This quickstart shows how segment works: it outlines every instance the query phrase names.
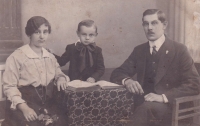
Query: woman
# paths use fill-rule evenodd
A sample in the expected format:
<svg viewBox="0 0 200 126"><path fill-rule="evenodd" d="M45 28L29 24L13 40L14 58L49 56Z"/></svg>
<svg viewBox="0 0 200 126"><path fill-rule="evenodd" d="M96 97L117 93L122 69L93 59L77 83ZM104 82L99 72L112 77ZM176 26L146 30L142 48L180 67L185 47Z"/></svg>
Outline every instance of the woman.
<svg viewBox="0 0 200 126"><path fill-rule="evenodd" d="M12 53L8 58L6 62L6 66L5 71L3 75L3 88L4 92L7 97L9 104L10 109L7 109L6 114L6 118L3 125L8 126L6 125L13 126L34 126L45 125L46 122L42 122L43 116L38 116L42 113L42 109L44 111L43 115L47 114L46 109L51 111L54 106L51 96L53 84L52 81L56 85L58 90L62 90L66 89L68 80L69 82L69 77L62 73L57 61L53 55L43 48L45 44L49 34L51 33L51 27L48 21L44 18L40 16L34 16L28 20L25 31L27 35L30 39L30 43L19 48ZM57 114L55 110L50 113Z"/></svg>

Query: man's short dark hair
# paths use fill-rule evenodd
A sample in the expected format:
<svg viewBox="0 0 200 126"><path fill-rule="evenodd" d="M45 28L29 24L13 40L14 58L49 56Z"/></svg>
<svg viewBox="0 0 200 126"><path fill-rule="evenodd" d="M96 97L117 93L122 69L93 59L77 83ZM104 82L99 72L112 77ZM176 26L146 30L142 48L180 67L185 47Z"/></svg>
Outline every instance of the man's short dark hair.
<svg viewBox="0 0 200 126"><path fill-rule="evenodd" d="M162 23L166 21L166 18L165 13L158 9L146 9L148 10L144 11L142 21L144 17L144 16L149 15L157 14L158 18Z"/></svg>
<svg viewBox="0 0 200 126"><path fill-rule="evenodd" d="M94 21L89 19L85 20L84 20L79 23L78 26L77 32L81 32L80 31L81 26L85 26L88 27L94 26L96 30L96 34L97 32L97 26L96 26Z"/></svg>

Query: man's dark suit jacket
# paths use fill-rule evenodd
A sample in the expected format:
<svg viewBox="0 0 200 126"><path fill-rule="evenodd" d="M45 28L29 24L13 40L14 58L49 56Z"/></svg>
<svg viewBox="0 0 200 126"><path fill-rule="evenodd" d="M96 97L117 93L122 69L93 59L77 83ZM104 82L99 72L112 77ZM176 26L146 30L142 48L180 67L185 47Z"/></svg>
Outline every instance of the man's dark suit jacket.
<svg viewBox="0 0 200 126"><path fill-rule="evenodd" d="M172 41L167 38L166 38L165 42L164 51L161 52L161 57L159 61L155 79L154 89L157 94L165 94L170 104L171 103L172 103L175 98L199 94L199 87L200 81L199 76L195 67L192 59L185 45ZM114 70L111 76L111 80L112 82L122 84L122 81L124 78L131 77L136 74L137 74L137 80L143 87L144 83L144 78L146 63L146 56L150 49L149 44L148 42L147 42L136 47L126 61L118 68Z"/></svg>
<svg viewBox="0 0 200 126"><path fill-rule="evenodd" d="M80 52L76 49L75 44L69 44L71 45L67 45L66 49L62 56L60 57L56 55L55 56L57 60L60 65L60 66L64 66L67 62L70 62L69 68L68 75L70 78L70 80L80 79L84 81L88 78L91 77L93 77L96 81L100 79L100 78L104 73L105 69L103 56L102 53L102 49L100 47L96 46L96 49L92 52L93 62L93 66L89 69L86 70L88 71L84 71L84 75L80 73L79 68L79 56Z"/></svg>

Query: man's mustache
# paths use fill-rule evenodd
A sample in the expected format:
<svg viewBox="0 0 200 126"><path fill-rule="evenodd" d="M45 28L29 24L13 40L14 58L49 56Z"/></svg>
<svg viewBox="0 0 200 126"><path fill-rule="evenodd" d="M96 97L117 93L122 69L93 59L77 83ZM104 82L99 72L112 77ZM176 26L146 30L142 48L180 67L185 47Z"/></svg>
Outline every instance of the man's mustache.
<svg viewBox="0 0 200 126"><path fill-rule="evenodd" d="M148 31L148 34L154 34L154 32L150 31Z"/></svg>

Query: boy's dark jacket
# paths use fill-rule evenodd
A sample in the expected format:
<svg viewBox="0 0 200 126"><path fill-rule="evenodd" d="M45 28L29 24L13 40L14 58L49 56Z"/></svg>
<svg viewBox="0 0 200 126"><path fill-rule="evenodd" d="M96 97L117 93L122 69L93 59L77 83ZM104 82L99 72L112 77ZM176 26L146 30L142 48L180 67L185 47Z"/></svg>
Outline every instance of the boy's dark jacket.
<svg viewBox="0 0 200 126"><path fill-rule="evenodd" d="M79 79L85 81L90 77L92 77L97 81L99 80L102 75L103 75L105 70L104 61L102 53L102 49L100 47L96 46L96 49L92 52L93 62L93 66L90 68L86 69L81 73L80 74L79 67L79 56L80 52L76 49L75 43L73 44L67 45L66 49L62 56L61 57L56 55L55 56L60 66L64 66L67 62L70 62L69 67L68 75L70 78L70 80L74 80Z"/></svg>

